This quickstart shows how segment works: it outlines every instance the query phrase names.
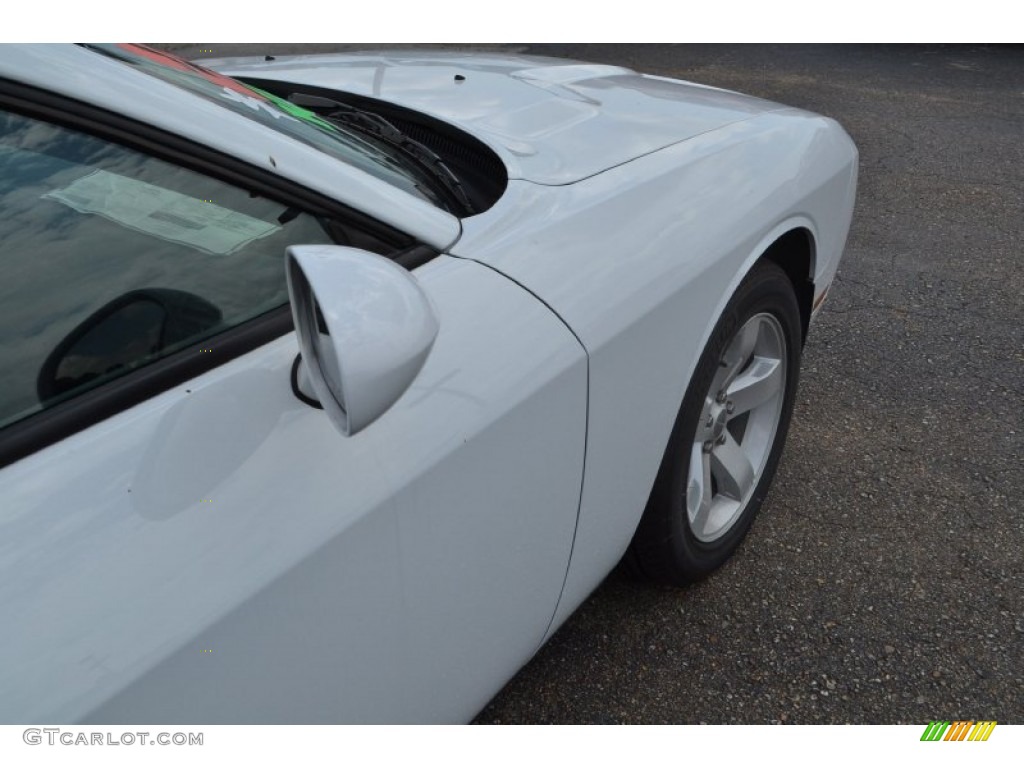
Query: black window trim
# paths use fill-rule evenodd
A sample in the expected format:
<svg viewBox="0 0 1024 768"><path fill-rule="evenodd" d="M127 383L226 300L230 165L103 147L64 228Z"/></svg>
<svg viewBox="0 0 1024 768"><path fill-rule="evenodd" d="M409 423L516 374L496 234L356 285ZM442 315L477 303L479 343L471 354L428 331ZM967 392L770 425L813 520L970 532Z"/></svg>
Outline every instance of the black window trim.
<svg viewBox="0 0 1024 768"><path fill-rule="evenodd" d="M70 128L135 150L269 198L329 221L346 222L375 236L395 248L390 257L410 271L438 255L437 250L417 242L414 238L324 195L214 149L156 127L62 95L0 77L0 109ZM290 304L286 304L176 352L89 391L0 428L0 469L231 361L293 331Z"/></svg>

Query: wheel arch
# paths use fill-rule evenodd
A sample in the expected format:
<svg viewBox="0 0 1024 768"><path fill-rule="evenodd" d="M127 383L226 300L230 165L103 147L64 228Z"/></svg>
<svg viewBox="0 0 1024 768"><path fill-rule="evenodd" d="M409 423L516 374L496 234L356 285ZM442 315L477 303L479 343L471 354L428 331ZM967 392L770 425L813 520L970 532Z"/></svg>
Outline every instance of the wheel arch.
<svg viewBox="0 0 1024 768"><path fill-rule="evenodd" d="M732 255L743 258L739 268L732 274L727 289L722 292L720 303L712 314L702 338L700 349L704 350L710 342L714 331L743 282L764 262L771 262L782 270L793 286L800 315L801 342L805 342L813 309L816 262L816 237L813 222L805 216L792 215L779 222L756 241L756 245L748 250L741 249ZM636 574L644 572L634 554L632 541L624 556L627 569ZM677 409L682 407L686 393L695 374L696 361L687 378L676 405ZM670 441L665 448L667 452L671 445ZM642 522L638 521L637 530Z"/></svg>
<svg viewBox="0 0 1024 768"><path fill-rule="evenodd" d="M811 229L802 224L793 227L781 234L767 247L756 261L768 260L782 268L793 284L801 314L802 339L806 341L813 307L815 283L816 253L816 241Z"/></svg>

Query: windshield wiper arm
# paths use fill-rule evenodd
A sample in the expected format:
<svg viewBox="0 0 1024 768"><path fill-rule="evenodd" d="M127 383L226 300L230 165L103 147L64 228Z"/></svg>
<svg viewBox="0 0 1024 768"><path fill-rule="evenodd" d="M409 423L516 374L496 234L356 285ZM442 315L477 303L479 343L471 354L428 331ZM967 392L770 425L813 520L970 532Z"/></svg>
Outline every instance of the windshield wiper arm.
<svg viewBox="0 0 1024 768"><path fill-rule="evenodd" d="M305 108L316 110L332 110L323 114L324 118L342 125L370 134L395 147L411 158L423 169L469 214L477 212L457 176L452 172L437 153L404 133L386 119L376 114L330 98L298 92L288 95L288 101Z"/></svg>

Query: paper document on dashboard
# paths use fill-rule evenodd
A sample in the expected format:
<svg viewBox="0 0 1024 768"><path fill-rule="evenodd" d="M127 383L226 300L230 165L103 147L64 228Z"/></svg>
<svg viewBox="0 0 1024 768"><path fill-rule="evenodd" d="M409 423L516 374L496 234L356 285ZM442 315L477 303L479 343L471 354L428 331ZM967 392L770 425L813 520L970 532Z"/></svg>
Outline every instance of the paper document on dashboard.
<svg viewBox="0 0 1024 768"><path fill-rule="evenodd" d="M193 247L210 254L223 255L231 254L248 243L279 230L279 226L218 205L138 180L101 170L97 170L74 181L65 187L45 194L43 198L56 200L82 213L96 214L129 228L165 240Z"/></svg>

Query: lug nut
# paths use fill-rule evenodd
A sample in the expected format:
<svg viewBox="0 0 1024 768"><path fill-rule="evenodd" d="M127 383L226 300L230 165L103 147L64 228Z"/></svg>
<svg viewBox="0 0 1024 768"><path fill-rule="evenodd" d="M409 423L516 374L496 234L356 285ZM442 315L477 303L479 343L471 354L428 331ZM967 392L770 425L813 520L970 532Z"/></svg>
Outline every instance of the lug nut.
<svg viewBox="0 0 1024 768"><path fill-rule="evenodd" d="M710 440L707 441L704 441L703 446L703 453L711 453L715 444Z"/></svg>
<svg viewBox="0 0 1024 768"><path fill-rule="evenodd" d="M735 406L733 402L731 401L727 401L726 404L726 411L728 414L732 414L735 410Z"/></svg>
<svg viewBox="0 0 1024 768"><path fill-rule="evenodd" d="M724 431L717 439L717 444L721 445L725 443L726 441L726 434Z"/></svg>
<svg viewBox="0 0 1024 768"><path fill-rule="evenodd" d="M708 416L706 423L706 428L710 429L711 428L712 428L714 423L714 419L712 416Z"/></svg>
<svg viewBox="0 0 1024 768"><path fill-rule="evenodd" d="M726 394L724 390L717 393L716 402L720 404L724 403L726 400Z"/></svg>

